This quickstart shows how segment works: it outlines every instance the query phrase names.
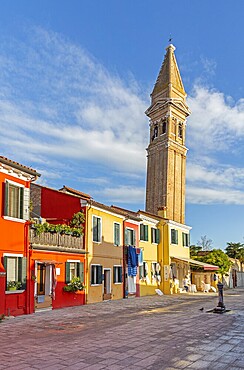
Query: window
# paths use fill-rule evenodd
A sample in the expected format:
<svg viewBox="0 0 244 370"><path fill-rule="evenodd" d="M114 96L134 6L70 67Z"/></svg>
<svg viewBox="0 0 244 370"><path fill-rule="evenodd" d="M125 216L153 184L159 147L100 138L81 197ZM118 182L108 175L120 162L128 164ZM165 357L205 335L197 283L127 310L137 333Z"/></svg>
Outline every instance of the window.
<svg viewBox="0 0 244 370"><path fill-rule="evenodd" d="M6 181L5 186L5 194L4 215L6 216L13 217L11 218L23 219L27 220L29 217L29 189L25 188L17 183L12 182L10 181Z"/></svg>
<svg viewBox="0 0 244 370"><path fill-rule="evenodd" d="M139 267L139 278L142 279L146 278L148 274L148 266L147 262L143 262Z"/></svg>
<svg viewBox="0 0 244 370"><path fill-rule="evenodd" d="M144 241L148 241L148 225L146 225L140 224L140 240Z"/></svg>
<svg viewBox="0 0 244 370"><path fill-rule="evenodd" d="M26 257L19 257L12 255L14 256L4 256L4 267L6 271L6 290L8 290L9 285L13 286L17 286L17 290L20 289L22 290L26 288L26 277L27 273L26 266Z"/></svg>
<svg viewBox="0 0 244 370"><path fill-rule="evenodd" d="M154 130L153 136L153 140L158 137L158 125L155 125Z"/></svg>
<svg viewBox="0 0 244 370"><path fill-rule="evenodd" d="M135 231L134 229L126 228L125 229L125 245L128 245L135 246L136 242L136 238Z"/></svg>
<svg viewBox="0 0 244 370"><path fill-rule="evenodd" d="M154 243L159 244L160 240L160 233L159 229L153 228L151 228L151 239L152 243Z"/></svg>
<svg viewBox="0 0 244 370"><path fill-rule="evenodd" d="M121 283L123 282L122 273L122 266L114 266L113 269L113 281L116 285L116 283Z"/></svg>
<svg viewBox="0 0 244 370"><path fill-rule="evenodd" d="M93 216L93 242L101 242L101 218L96 216Z"/></svg>
<svg viewBox="0 0 244 370"><path fill-rule="evenodd" d="M157 278L158 275L161 275L156 271L158 270L157 267L157 262L152 262L151 265L151 273L152 283L154 283L156 278Z"/></svg>
<svg viewBox="0 0 244 370"><path fill-rule="evenodd" d="M178 244L178 230L174 229L171 229L171 244Z"/></svg>
<svg viewBox="0 0 244 370"><path fill-rule="evenodd" d="M166 126L167 128L166 123L166 121L164 121L162 125L162 134L165 134L166 132Z"/></svg>
<svg viewBox="0 0 244 370"><path fill-rule="evenodd" d="M84 282L84 264L83 262L75 261L68 261L65 263L66 273L66 278L65 280L66 284L70 282L74 277L80 277L81 282Z"/></svg>
<svg viewBox="0 0 244 370"><path fill-rule="evenodd" d="M183 126L181 122L178 126L178 137L182 139L183 135Z"/></svg>
<svg viewBox="0 0 244 370"><path fill-rule="evenodd" d="M91 285L97 285L102 284L102 266L100 265L91 265Z"/></svg>
<svg viewBox="0 0 244 370"><path fill-rule="evenodd" d="M183 246L185 246L189 247L190 243L190 235L188 233L184 233L183 231L182 236L182 242Z"/></svg>
<svg viewBox="0 0 244 370"><path fill-rule="evenodd" d="M118 223L114 223L114 244L115 246L119 246L120 244L120 224Z"/></svg>

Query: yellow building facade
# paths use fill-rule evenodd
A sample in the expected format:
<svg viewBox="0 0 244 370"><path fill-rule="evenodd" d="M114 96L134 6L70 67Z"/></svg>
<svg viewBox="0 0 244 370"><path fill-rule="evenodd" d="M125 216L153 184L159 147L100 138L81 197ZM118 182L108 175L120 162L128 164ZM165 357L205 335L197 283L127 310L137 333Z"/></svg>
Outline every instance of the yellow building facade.
<svg viewBox="0 0 244 370"><path fill-rule="evenodd" d="M140 237L139 240L139 247L141 250L141 257L139 261L139 282L140 296L152 295L155 294L155 289L157 289L161 283L160 266L158 262L158 247L160 240L160 231L158 227L160 218L151 214L149 214L143 211L139 211L138 214L141 220L139 232Z"/></svg>
<svg viewBox="0 0 244 370"><path fill-rule="evenodd" d="M86 249L87 253L86 274L86 280L87 284L86 289L86 304L112 299L122 299L124 294L123 253L123 226L124 216L118 213L110 207L91 200L86 207Z"/></svg>
<svg viewBox="0 0 244 370"><path fill-rule="evenodd" d="M190 277L190 269L189 265L190 255L189 251L190 239L190 233L191 227L175 222L164 217L161 212L162 217L160 223L160 228L162 236L163 236L158 247L158 260L161 266L161 282L160 289L166 294L178 293L183 287L183 280L185 276Z"/></svg>

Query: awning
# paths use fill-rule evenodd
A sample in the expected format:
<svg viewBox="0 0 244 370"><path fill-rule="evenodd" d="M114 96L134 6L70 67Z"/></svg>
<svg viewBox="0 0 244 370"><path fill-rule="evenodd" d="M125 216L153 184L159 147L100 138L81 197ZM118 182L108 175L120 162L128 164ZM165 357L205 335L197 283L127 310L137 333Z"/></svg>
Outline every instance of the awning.
<svg viewBox="0 0 244 370"><path fill-rule="evenodd" d="M214 265L209 264L204 262L202 262L188 258L180 257L175 257L171 256L172 259L174 259L189 263L189 264L196 265L201 267L205 270L210 270L215 271L219 269L219 267Z"/></svg>

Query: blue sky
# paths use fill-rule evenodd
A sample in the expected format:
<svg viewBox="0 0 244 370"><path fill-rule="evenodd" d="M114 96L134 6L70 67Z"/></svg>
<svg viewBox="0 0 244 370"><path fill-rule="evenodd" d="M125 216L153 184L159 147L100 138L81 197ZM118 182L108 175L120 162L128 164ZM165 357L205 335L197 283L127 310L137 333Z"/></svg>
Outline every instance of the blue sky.
<svg viewBox="0 0 244 370"><path fill-rule="evenodd" d="M33 167L41 173L40 184L56 188L66 185L90 194L98 201L108 204L115 204L135 210L144 208L146 161L146 148L148 144L148 121L144 112L150 104L150 95L161 65L170 34L176 47L176 56L192 113L188 120L187 131L187 190L186 223L192 226L191 242L196 243L204 235L213 240L213 248L225 248L227 242L243 242L244 232L244 76L243 72L244 58L243 40L244 36L244 0L189 1L135 0L95 0L91 1L75 0L66 1L62 0L0 0L0 154Z"/></svg>

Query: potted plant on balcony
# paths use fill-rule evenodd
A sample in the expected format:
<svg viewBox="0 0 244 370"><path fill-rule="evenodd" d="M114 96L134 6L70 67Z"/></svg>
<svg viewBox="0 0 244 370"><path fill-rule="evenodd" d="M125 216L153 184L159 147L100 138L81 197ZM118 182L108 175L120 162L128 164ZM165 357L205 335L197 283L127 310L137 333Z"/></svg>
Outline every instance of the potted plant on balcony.
<svg viewBox="0 0 244 370"><path fill-rule="evenodd" d="M12 291L19 290L22 284L20 283L22 282L14 281L8 281L7 284L7 289L8 291Z"/></svg>
<svg viewBox="0 0 244 370"><path fill-rule="evenodd" d="M85 287L83 283L81 282L80 277L73 277L69 283L63 287L63 290L66 292L70 292L77 293L83 291Z"/></svg>

